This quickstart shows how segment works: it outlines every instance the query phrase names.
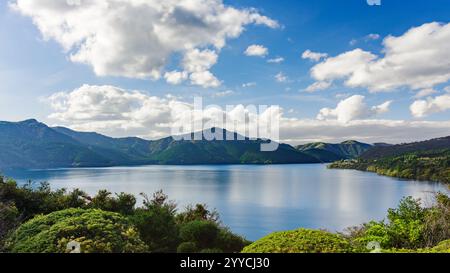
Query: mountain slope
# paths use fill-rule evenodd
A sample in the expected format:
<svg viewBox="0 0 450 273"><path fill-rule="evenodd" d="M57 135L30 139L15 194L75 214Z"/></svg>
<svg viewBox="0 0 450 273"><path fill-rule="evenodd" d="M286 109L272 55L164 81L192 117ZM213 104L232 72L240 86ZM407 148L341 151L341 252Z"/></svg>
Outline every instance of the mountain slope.
<svg viewBox="0 0 450 273"><path fill-rule="evenodd" d="M385 146L376 146L363 153L361 156L362 159L375 159L389 157L397 156L408 153L437 150L450 149L450 136L446 137L434 139L424 141L397 145Z"/></svg>
<svg viewBox="0 0 450 273"><path fill-rule="evenodd" d="M28 120L16 123L8 122L0 122L0 167L5 168L38 168L61 167L96 166L105 166L111 164L110 160L66 135L58 133L45 125L34 120Z"/></svg>
<svg viewBox="0 0 450 273"><path fill-rule="evenodd" d="M217 140L213 141L199 140L189 140L177 141L172 137L151 141L138 138L113 138L92 132L79 132L63 127L51 128L35 120L29 120L21 122L0 122L0 169L13 168L49 168L72 167L90 167L128 165L163 164L172 164L176 165L189 164L280 164L303 163L315 163L322 162L315 157L297 150L290 145L280 144L279 150L272 152L260 152L260 146L263 140L250 140L246 138L242 140ZM223 129L223 134L231 134Z"/></svg>
<svg viewBox="0 0 450 273"><path fill-rule="evenodd" d="M355 141L346 141L339 144L332 144L320 142L316 143L311 143L303 145L297 146L297 150L301 151L317 158L323 162L331 162L343 159L349 159L356 158L368 150L372 148L372 145L359 142Z"/></svg>

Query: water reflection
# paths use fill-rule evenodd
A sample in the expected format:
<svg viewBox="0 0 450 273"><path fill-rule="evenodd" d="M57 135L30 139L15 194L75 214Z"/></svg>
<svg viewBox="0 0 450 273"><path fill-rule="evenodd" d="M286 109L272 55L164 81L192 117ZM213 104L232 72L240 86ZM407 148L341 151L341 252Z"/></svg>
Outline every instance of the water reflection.
<svg viewBox="0 0 450 273"><path fill-rule="evenodd" d="M95 194L99 189L107 189L112 192L126 192L136 194L143 192L151 194L161 188L182 207L192 203L205 203L219 210L224 223L234 230L252 240L259 238L273 231L292 229L300 227L313 228L324 228L335 231L374 219L383 219L388 208L395 207L403 196L413 196L430 202L433 191L448 191L443 185L434 183L403 181L374 174L348 170L327 170L325 165L273 165L271 166L158 166L76 169L42 170L6 173L22 183L29 179L36 181L49 181L53 188L80 188L91 194Z"/></svg>

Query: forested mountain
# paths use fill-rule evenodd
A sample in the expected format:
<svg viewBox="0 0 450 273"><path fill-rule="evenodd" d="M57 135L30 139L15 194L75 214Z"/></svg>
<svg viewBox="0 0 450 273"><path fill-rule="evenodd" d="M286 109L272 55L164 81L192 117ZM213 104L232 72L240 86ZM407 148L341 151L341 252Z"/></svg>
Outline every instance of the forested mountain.
<svg viewBox="0 0 450 273"><path fill-rule="evenodd" d="M334 162L329 168L353 169L378 173L378 174L407 179L442 182L446 183L450 183L450 137L446 137L420 142L387 146L376 146L363 153L360 158L353 160L346 160Z"/></svg>
<svg viewBox="0 0 450 273"><path fill-rule="evenodd" d="M307 144L298 146L297 147L298 150L311 155L317 158L323 162L331 162L344 159L349 159L356 158L368 150L372 148L372 145L359 142L355 141L346 141L339 144L332 144L320 142Z"/></svg>
<svg viewBox="0 0 450 273"><path fill-rule="evenodd" d="M136 138L112 138L96 133L77 132L63 127L50 128L46 125L35 120L29 120L21 122L0 122L0 169L13 168L42 168L77 167L92 167L126 165L159 164L278 164L305 163L316 163L321 162L317 158L297 150L290 145L280 144L279 150L272 152L260 152L260 146L263 140L251 140L247 138L243 140L225 141L218 140L212 141L203 140L193 141L188 140L178 141L171 137L153 141ZM223 134L230 134L224 130Z"/></svg>
<svg viewBox="0 0 450 273"><path fill-rule="evenodd" d="M378 145L367 151L361 155L361 158L366 159L373 159L397 156L404 154L425 151L437 150L446 149L450 149L450 136L446 137L438 138L420 142L409 143L396 145Z"/></svg>

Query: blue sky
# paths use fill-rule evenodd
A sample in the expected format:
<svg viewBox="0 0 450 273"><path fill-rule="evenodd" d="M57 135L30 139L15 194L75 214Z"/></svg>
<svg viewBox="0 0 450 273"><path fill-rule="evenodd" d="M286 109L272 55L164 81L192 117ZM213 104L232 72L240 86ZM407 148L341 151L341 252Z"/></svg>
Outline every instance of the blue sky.
<svg viewBox="0 0 450 273"><path fill-rule="evenodd" d="M327 59L316 61L301 58L306 50L327 54L329 59L359 48L382 59L385 53L383 39L390 35L397 37L403 36L408 30L433 22L438 23L445 39L444 26L450 22L450 2L445 0L421 1L383 0L381 6L368 6L365 0L352 0L338 1L328 0L316 1L230 0L224 1L225 6L240 10L251 7L256 8L257 13L279 23L278 27L251 23L245 24L245 30L236 37L226 39L226 44L217 52L218 61L208 69L222 84L217 87L203 87L186 80L177 86L164 81L164 73L174 70L180 71L181 52L172 52L164 65L162 77L158 80L125 76L98 75L91 65L72 61L68 52L63 49L61 41L54 37L44 40L42 29L35 25L31 19L41 15L27 10L26 0L22 0L21 12L12 10L6 1L0 2L0 120L22 120L28 118L36 118L50 124L61 124L79 129L94 128L101 132L119 136L135 134L150 137L157 137L145 132L126 130L110 131L90 126L84 126L75 120L50 117L56 111L63 111L49 106L48 97L58 92L70 93L85 84L93 86L110 85L126 90L139 90L145 94L161 97L171 94L189 103L196 94L202 96L207 104L259 104L280 105L284 110L284 118L315 120L322 108L335 109L339 102L355 95L364 96L364 104L372 112L353 116L346 121L371 119L415 122L450 121L450 112L446 97L440 98L444 103L430 103L440 96L446 96L444 90L450 83L444 80L434 81L427 86L415 86L407 80L387 90L373 91L378 86L369 80L353 87L345 83L350 75L331 76L325 72L321 72L326 82L332 82L329 88L312 92L305 91L313 82L321 81L311 75L310 70ZM402 138L402 131L395 132L395 137L380 138L381 133L376 135L362 134L349 130L347 134L339 131L339 136L323 135L317 138L333 141L354 137L361 137L370 141L383 140L397 142ZM247 56L243 53L252 45L261 45L270 52L265 56ZM432 137L448 132L441 125L427 132L427 126L417 139ZM428 106L413 114L410 106L418 100L430 102ZM310 139L314 137L286 133L285 141L300 142L303 137ZM406 125L403 134L410 140L412 131L423 127ZM388 111L376 111L370 108L391 101ZM432 70L439 70L434 78L450 74L445 65ZM284 58L282 63L268 63L273 58ZM277 81L275 76L280 73L286 77L283 82ZM425 96L416 96L421 90L432 90ZM324 117L339 119L339 114ZM440 59L450 57L444 54ZM39 8L47 8L44 3Z"/></svg>

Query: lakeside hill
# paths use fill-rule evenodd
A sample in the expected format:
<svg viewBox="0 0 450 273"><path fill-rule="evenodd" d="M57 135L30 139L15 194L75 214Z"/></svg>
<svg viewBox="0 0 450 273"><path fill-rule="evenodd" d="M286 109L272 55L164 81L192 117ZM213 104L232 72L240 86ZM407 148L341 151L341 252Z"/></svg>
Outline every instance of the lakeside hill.
<svg viewBox="0 0 450 273"><path fill-rule="evenodd" d="M372 145L355 141L347 141L337 144L332 144L320 142L296 146L297 150L298 150L311 155L326 163L332 162L345 159L353 159L358 157L373 147Z"/></svg>
<svg viewBox="0 0 450 273"><path fill-rule="evenodd" d="M133 137L127 138L113 138L92 132L79 132L63 127L52 128L33 119L20 122L0 122L0 169L21 168L54 168L77 167L103 167L123 165L127 166L151 164L171 164L175 165L192 164L283 164L306 163L320 163L321 161L315 157L297 150L292 146L285 144L280 144L279 150L272 152L260 152L260 146L263 140L251 140L245 137L245 140L225 141L218 140L212 141L203 140L195 141L186 140L178 141L171 137L153 141ZM223 130L224 135L230 133Z"/></svg>
<svg viewBox="0 0 450 273"><path fill-rule="evenodd" d="M329 168L350 169L373 172L383 175L407 179L450 183L450 137L444 137L420 142L396 145L384 146L376 146L368 150L357 159L353 160L345 160L337 161L330 165Z"/></svg>
<svg viewBox="0 0 450 273"><path fill-rule="evenodd" d="M450 149L450 136L446 137L438 138L425 141L410 143L395 145L378 145L367 151L361 155L361 159L376 159L402 155L407 153L422 152L446 149Z"/></svg>

